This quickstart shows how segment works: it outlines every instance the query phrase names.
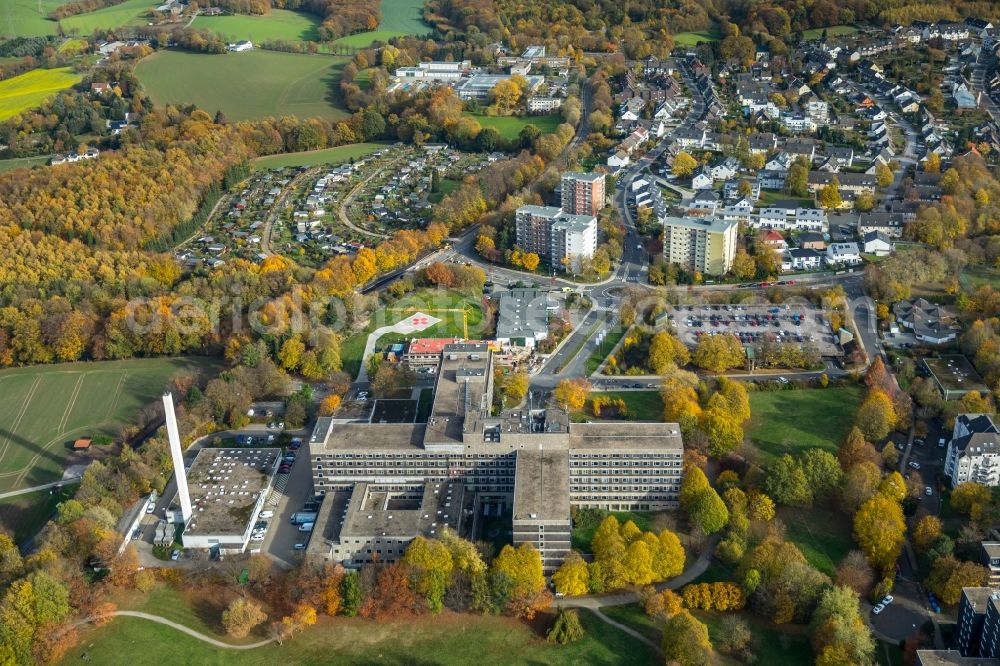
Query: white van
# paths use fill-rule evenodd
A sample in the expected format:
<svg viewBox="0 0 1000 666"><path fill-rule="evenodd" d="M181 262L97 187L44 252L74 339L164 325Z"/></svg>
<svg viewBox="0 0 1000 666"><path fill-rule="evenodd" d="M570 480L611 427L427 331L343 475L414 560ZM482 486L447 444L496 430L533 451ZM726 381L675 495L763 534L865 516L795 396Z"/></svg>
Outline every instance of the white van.
<svg viewBox="0 0 1000 666"><path fill-rule="evenodd" d="M308 522L299 526L298 531L303 532L311 532L314 526L314 522Z"/></svg>
<svg viewBox="0 0 1000 666"><path fill-rule="evenodd" d="M272 510L266 510L268 511L263 511L259 514L259 518L264 519L268 519L273 517L274 513Z"/></svg>

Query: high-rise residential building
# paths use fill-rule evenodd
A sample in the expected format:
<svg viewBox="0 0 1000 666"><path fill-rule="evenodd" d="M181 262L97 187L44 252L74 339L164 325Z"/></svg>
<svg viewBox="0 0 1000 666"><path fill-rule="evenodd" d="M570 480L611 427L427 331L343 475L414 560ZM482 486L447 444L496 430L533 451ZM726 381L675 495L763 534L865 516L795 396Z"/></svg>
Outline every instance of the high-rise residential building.
<svg viewBox="0 0 1000 666"><path fill-rule="evenodd" d="M515 214L516 234L516 245L526 252L532 252L546 258L553 267L562 267L569 263L574 268L578 268L581 259L592 257L597 247L597 219L592 215L579 215L569 214L557 207L528 205L518 208Z"/></svg>
<svg viewBox="0 0 1000 666"><path fill-rule="evenodd" d="M963 587L959 607L956 631L958 647L963 657L979 657L993 659L1000 657L1000 593L989 587Z"/></svg>
<svg viewBox="0 0 1000 666"><path fill-rule="evenodd" d="M546 573L553 572L570 549L571 507L604 509L612 511L647 511L677 508L683 471L683 446L678 423L629 422L571 423L565 410L532 404L493 414L493 354L487 344L456 343L443 347L428 423L374 421L369 418L319 418L309 443L314 490L323 496L306 555L337 561L354 568L368 563L398 561L414 536L437 537L445 527L466 535L474 525L500 517L511 520L515 544L530 542L540 551Z"/></svg>
<svg viewBox="0 0 1000 666"><path fill-rule="evenodd" d="M605 206L605 174L593 173L567 172L562 175L561 182L561 207L564 212L575 215L596 215Z"/></svg>
<svg viewBox="0 0 1000 666"><path fill-rule="evenodd" d="M666 261L678 264L686 270L714 276L721 276L730 270L736 253L738 221L732 220L727 221L717 219L685 218L668 216L660 219L664 226L664 253Z"/></svg>

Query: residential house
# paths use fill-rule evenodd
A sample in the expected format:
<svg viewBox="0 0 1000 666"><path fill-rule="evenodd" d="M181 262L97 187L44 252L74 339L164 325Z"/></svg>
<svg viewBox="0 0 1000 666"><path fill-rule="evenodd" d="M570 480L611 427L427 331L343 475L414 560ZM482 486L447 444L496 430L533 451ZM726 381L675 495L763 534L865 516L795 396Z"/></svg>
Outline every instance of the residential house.
<svg viewBox="0 0 1000 666"><path fill-rule="evenodd" d="M862 260L857 243L851 242L846 243L832 243L827 247L826 254L826 260L828 264L838 266L844 266L860 264Z"/></svg>
<svg viewBox="0 0 1000 666"><path fill-rule="evenodd" d="M952 92L952 96L956 105L959 110L971 110L979 107L979 93L973 93L964 81L953 85Z"/></svg>
<svg viewBox="0 0 1000 666"><path fill-rule="evenodd" d="M711 189L702 189L697 191L691 201L690 208L699 211L707 211L713 215L719 204L719 198L718 193Z"/></svg>
<svg viewBox="0 0 1000 666"><path fill-rule="evenodd" d="M788 175L788 171L766 170L762 170L758 175L756 183L760 189L779 190L784 188Z"/></svg>
<svg viewBox="0 0 1000 666"><path fill-rule="evenodd" d="M880 257L887 256L893 251L894 247L889 238L884 234L878 231L875 231L864 234L863 239L864 253Z"/></svg>
<svg viewBox="0 0 1000 666"><path fill-rule="evenodd" d="M795 248L791 248L784 252L782 256L782 271L800 271L817 270L821 268L824 255L822 252L813 249Z"/></svg>
<svg viewBox="0 0 1000 666"><path fill-rule="evenodd" d="M796 238L800 248L816 250L825 252L826 244L823 234L815 232L807 232L801 234Z"/></svg>
<svg viewBox="0 0 1000 666"><path fill-rule="evenodd" d="M708 189L713 186L714 180L711 169L707 166L700 166L694 173L691 185L692 189L697 190Z"/></svg>
<svg viewBox="0 0 1000 666"><path fill-rule="evenodd" d="M713 179L724 181L735 177L740 167L739 161L733 157L728 157L721 162L710 167L710 172Z"/></svg>
<svg viewBox="0 0 1000 666"><path fill-rule="evenodd" d="M782 251L787 248L787 244L782 234L772 229L763 233L760 239L760 242L774 250Z"/></svg>
<svg viewBox="0 0 1000 666"><path fill-rule="evenodd" d="M956 417L952 435L948 446L944 471L951 479L953 488L963 483L972 481L990 487L997 487L1000 483L1000 435L991 417L986 414L962 414Z"/></svg>
<svg viewBox="0 0 1000 666"><path fill-rule="evenodd" d="M761 154L766 155L777 149L777 136L772 133L769 132L765 133L753 133L747 137L750 152L753 154Z"/></svg>
<svg viewBox="0 0 1000 666"><path fill-rule="evenodd" d="M764 170L769 171L787 172L790 168L793 162L793 157L786 152L782 151L777 153L765 163Z"/></svg>
<svg viewBox="0 0 1000 666"><path fill-rule="evenodd" d="M849 173L833 173L818 171L810 171L808 178L808 186L809 192L815 194L822 188L836 180L839 184L840 191L856 194L867 192L874 194L876 186L876 180L874 175L848 172Z"/></svg>

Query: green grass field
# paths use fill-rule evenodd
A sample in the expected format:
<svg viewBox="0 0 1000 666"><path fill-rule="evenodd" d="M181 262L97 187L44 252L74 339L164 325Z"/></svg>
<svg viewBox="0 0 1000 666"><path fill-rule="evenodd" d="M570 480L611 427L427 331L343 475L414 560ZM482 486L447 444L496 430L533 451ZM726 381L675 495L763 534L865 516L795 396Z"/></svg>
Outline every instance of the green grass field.
<svg viewBox="0 0 1000 666"><path fill-rule="evenodd" d="M123 3L94 11L65 18L59 22L64 31L69 34L89 35L98 30L109 30L130 25L145 25L148 13L161 3L154 0L127 0Z"/></svg>
<svg viewBox="0 0 1000 666"><path fill-rule="evenodd" d="M968 288L977 289L984 285L988 285L996 289L1000 289L1000 270L993 269L979 266L971 266L963 270L961 274L961 280Z"/></svg>
<svg viewBox="0 0 1000 666"><path fill-rule="evenodd" d="M746 611L738 613L749 625L753 638L753 651L757 657L757 663L779 666L796 666L813 663L814 655L807 636L806 627L799 625L785 625L777 626ZM695 616L708 626L711 641L716 642L720 634L721 620L729 614L719 612L694 610ZM738 660L730 659L725 664L740 664Z"/></svg>
<svg viewBox="0 0 1000 666"><path fill-rule="evenodd" d="M322 164L338 164L363 157L383 147L385 144L371 143L357 143L319 150L274 155L258 158L254 163L254 168L263 169L304 166L312 166Z"/></svg>
<svg viewBox="0 0 1000 666"><path fill-rule="evenodd" d="M359 619L320 620L318 625L306 630L281 646L273 645L239 652L238 659L243 666L269 666L275 662L306 665L417 664L432 666L532 664L538 666L589 664L604 666L643 666L657 663L651 648L598 619L589 611L581 610L580 615L586 634L581 640L565 646L549 643L529 626L506 618L449 614L407 622L376 622ZM170 655L170 663L197 664L201 666L232 664L235 657L233 651L214 647L171 628L140 619L123 617L102 628L81 628L79 642L60 663L67 664L119 663L124 654L132 666L160 666L165 653Z"/></svg>
<svg viewBox="0 0 1000 666"><path fill-rule="evenodd" d="M431 32L431 27L422 21L423 0L382 0L381 4L382 20L378 30L350 35L336 40L336 44L358 48L366 48L375 41L388 42L391 38L409 35L425 35Z"/></svg>
<svg viewBox="0 0 1000 666"><path fill-rule="evenodd" d="M607 334L601 344L588 358L586 365L586 372L588 376L596 372L611 351L612 351L628 330L625 326L619 324Z"/></svg>
<svg viewBox="0 0 1000 666"><path fill-rule="evenodd" d="M407 310L413 312L418 311L440 318L440 322L422 331L403 335L395 333L383 334L378 341L378 347L417 338L455 337L479 340L485 325L482 308L479 299L454 291L441 291L434 289L425 289L408 295L386 307L379 310L382 315L378 321L373 321L361 331L346 338L341 348L344 370L354 377L358 374L368 335L377 328L401 321L407 316ZM456 310L462 310L465 314L464 321L462 313Z"/></svg>
<svg viewBox="0 0 1000 666"><path fill-rule="evenodd" d="M259 16L244 15L200 16L194 20L192 27L217 33L225 37L227 41L250 40L254 42L277 40L296 42L318 40L317 28L320 22L318 17L306 13L273 8L267 15Z"/></svg>
<svg viewBox="0 0 1000 666"><path fill-rule="evenodd" d="M211 114L221 109L230 121L292 115L304 118L319 116L332 120L343 118L348 114L331 101L340 78L340 70L348 59L322 55L308 55L258 50L220 55L199 54L176 51L162 51L142 60L136 67L136 73L155 103L160 105L192 103Z"/></svg>
<svg viewBox="0 0 1000 666"><path fill-rule="evenodd" d="M722 37L718 27L713 25L709 30L684 32L674 35L675 45L690 47L696 46L700 42L712 42L719 41Z"/></svg>
<svg viewBox="0 0 1000 666"><path fill-rule="evenodd" d="M836 567L853 547L851 519L839 512L821 508L792 508L780 507L778 514L786 526L787 539L798 547L813 566L827 575L834 576Z"/></svg>
<svg viewBox="0 0 1000 666"><path fill-rule="evenodd" d="M516 116L488 116L481 114L466 112L462 115L475 119L483 128L491 127L497 130L503 138L509 140L517 138L522 128L529 124L535 125L543 134L554 132L562 122L562 116L557 114L520 117Z"/></svg>
<svg viewBox="0 0 1000 666"><path fill-rule="evenodd" d="M0 500L0 527L10 531L13 535L14 541L19 544L28 539L43 527L56 510L59 503L74 496L79 484L69 484L60 488L46 489Z"/></svg>
<svg viewBox="0 0 1000 666"><path fill-rule="evenodd" d="M826 28L820 28L810 29L803 32L803 40L807 41L821 38L824 29L827 33L828 37L832 37L853 34L859 31L856 27L849 25L839 25Z"/></svg>
<svg viewBox="0 0 1000 666"><path fill-rule="evenodd" d="M73 439L98 434L116 435L120 426L133 420L139 408L158 397L172 376L182 370L210 369L215 366L211 359L165 358L93 363L80 363L20 368L0 371L0 393L4 398L0 403L0 492L39 485L59 479Z"/></svg>
<svg viewBox="0 0 1000 666"><path fill-rule="evenodd" d="M4 0L0 5L0 34L8 37L25 36L43 36L56 34L57 23L46 18L47 14L64 3L62 0L11 0Z"/></svg>
<svg viewBox="0 0 1000 666"><path fill-rule="evenodd" d="M69 88L80 81L81 77L69 67L52 69L36 69L0 82L0 120L4 120L25 111L36 107L48 98L62 90Z"/></svg>
<svg viewBox="0 0 1000 666"><path fill-rule="evenodd" d="M574 550L585 553L591 553L591 544L594 534L600 523L608 515L614 515L621 525L630 520L643 531L650 531L655 512L612 512L602 511L598 513L591 512L579 514L574 524L571 535L571 543ZM590 519L596 518L596 520L580 520L585 515Z"/></svg>
<svg viewBox="0 0 1000 666"><path fill-rule="evenodd" d="M862 396L861 388L856 386L822 389L807 389L753 392L749 394L752 418L747 431L765 459L771 459L786 453L797 453L809 448L820 448L835 453L853 425L854 414Z"/></svg>
<svg viewBox="0 0 1000 666"><path fill-rule="evenodd" d="M588 399L604 396L614 399L623 399L629 411L624 420L647 421L662 421L663 403L658 390L632 390L630 391L603 391L590 393ZM574 416L574 420L595 420L594 416L587 411Z"/></svg>
<svg viewBox="0 0 1000 666"><path fill-rule="evenodd" d="M25 168L47 164L51 156L46 155L45 156L18 158L0 160L0 174L14 169Z"/></svg>

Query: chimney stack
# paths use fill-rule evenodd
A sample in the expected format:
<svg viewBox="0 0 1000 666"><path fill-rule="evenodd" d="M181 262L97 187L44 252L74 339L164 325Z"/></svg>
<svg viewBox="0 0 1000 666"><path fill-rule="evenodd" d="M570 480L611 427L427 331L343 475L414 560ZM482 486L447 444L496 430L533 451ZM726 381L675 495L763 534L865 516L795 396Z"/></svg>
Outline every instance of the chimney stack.
<svg viewBox="0 0 1000 666"><path fill-rule="evenodd" d="M185 469L182 449L174 410L174 406L171 392L165 392L163 396L164 412L170 449L177 489L177 494L181 507L182 518L185 525L190 521L192 510Z"/></svg>

